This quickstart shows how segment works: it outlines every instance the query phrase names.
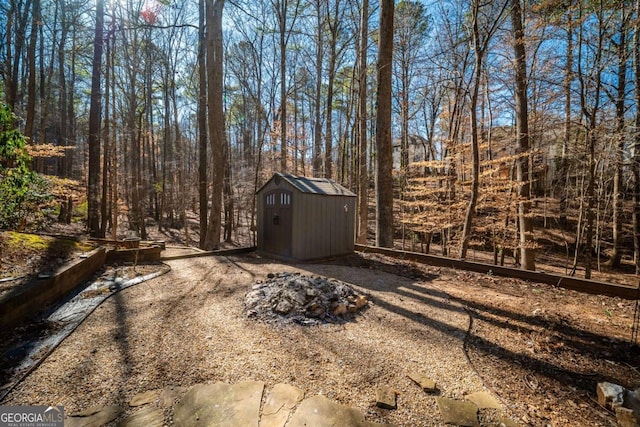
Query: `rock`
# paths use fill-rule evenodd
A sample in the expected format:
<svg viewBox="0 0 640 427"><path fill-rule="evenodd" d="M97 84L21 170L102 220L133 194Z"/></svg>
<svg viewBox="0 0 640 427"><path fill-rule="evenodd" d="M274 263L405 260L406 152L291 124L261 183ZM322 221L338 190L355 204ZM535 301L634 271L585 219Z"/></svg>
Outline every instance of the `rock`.
<svg viewBox="0 0 640 427"><path fill-rule="evenodd" d="M100 427L113 421L122 413L122 409L118 406L114 405L110 405L110 406L90 408L67 418L64 423L65 427Z"/></svg>
<svg viewBox="0 0 640 427"><path fill-rule="evenodd" d="M376 405L381 408L386 409L397 409L396 391L387 386L380 386L376 391Z"/></svg>
<svg viewBox="0 0 640 427"><path fill-rule="evenodd" d="M164 424L164 414L162 410L152 406L148 406L139 410L124 420L119 426L122 427L162 427Z"/></svg>
<svg viewBox="0 0 640 427"><path fill-rule="evenodd" d="M264 382L254 381L246 381L234 385L230 385L220 382L213 384L202 384L193 386L174 408L174 425L178 427L196 427L213 425L221 427L258 427L259 412L264 386Z"/></svg>
<svg viewBox="0 0 640 427"><path fill-rule="evenodd" d="M275 312L281 314L288 314L293 308L293 304L292 302L285 299L279 301L275 308Z"/></svg>
<svg viewBox="0 0 640 427"><path fill-rule="evenodd" d="M155 402L158 396L158 390L149 391L135 395L129 403L130 406L135 407Z"/></svg>
<svg viewBox="0 0 640 427"><path fill-rule="evenodd" d="M355 302L354 302L357 309L360 309L367 305L367 301L368 302L366 297L359 295L355 300Z"/></svg>
<svg viewBox="0 0 640 427"><path fill-rule="evenodd" d="M598 403L602 406L615 412L615 408L623 404L624 394L625 388L619 385L607 382L597 383L597 389Z"/></svg>
<svg viewBox="0 0 640 427"><path fill-rule="evenodd" d="M260 422L260 427L283 427L288 419L293 409L304 398L304 392L297 387L281 383L275 385L269 394L265 402L262 412L262 416Z"/></svg>
<svg viewBox="0 0 640 427"><path fill-rule="evenodd" d="M485 392L477 392L465 396L465 399L469 401L474 403L479 409L491 409L502 410L503 408L501 404L494 396L489 393Z"/></svg>
<svg viewBox="0 0 640 427"><path fill-rule="evenodd" d="M437 390L437 384L430 378L423 374L413 372L408 375L410 379L420 386L425 392L430 393L435 393Z"/></svg>
<svg viewBox="0 0 640 427"><path fill-rule="evenodd" d="M625 389L622 394L622 399L623 401L621 406L614 406L614 410L616 414L616 418L620 427L640 427L640 402L638 390L634 391L628 390Z"/></svg>
<svg viewBox="0 0 640 427"><path fill-rule="evenodd" d="M347 313L347 306L344 304L338 304L333 310L333 314L337 316L343 315L343 314Z"/></svg>
<svg viewBox="0 0 640 427"><path fill-rule="evenodd" d="M442 397L437 397L436 402L441 413L444 423L467 427L476 427L480 425L477 416L478 407L473 403Z"/></svg>
<svg viewBox="0 0 640 427"><path fill-rule="evenodd" d="M640 418L639 414L632 409L620 406L615 408L616 419L618 423L619 427L640 427Z"/></svg>
<svg viewBox="0 0 640 427"><path fill-rule="evenodd" d="M331 400L323 396L319 395L304 400L287 423L287 427L334 427L338 426L343 427L372 427L383 426L385 425L366 421L363 414L359 410L342 405Z"/></svg>
<svg viewBox="0 0 640 427"><path fill-rule="evenodd" d="M311 317L322 317L325 313L325 308L319 304L315 303L313 303L307 307L307 312Z"/></svg>
<svg viewBox="0 0 640 427"><path fill-rule="evenodd" d="M267 276L268 279L273 279L275 276L276 275L272 273L268 273Z"/></svg>
<svg viewBox="0 0 640 427"><path fill-rule="evenodd" d="M315 325L327 322L340 322L339 316L346 317L357 312L367 304L367 299L363 296L359 295L346 283L333 279L289 273L273 273L264 284L256 283L245 296L245 313L249 317L270 322L287 323L296 323L304 325Z"/></svg>

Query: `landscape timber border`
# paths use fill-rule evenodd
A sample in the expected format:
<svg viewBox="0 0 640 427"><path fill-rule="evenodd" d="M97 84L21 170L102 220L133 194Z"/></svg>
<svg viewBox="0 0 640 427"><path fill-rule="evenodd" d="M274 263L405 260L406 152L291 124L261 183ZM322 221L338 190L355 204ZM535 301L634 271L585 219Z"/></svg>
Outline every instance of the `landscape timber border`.
<svg viewBox="0 0 640 427"><path fill-rule="evenodd" d="M116 249L108 250L102 246L82 255L78 258L61 266L49 274L42 273L24 286L20 286L8 292L0 297L0 327L4 329L15 327L36 317L68 296L83 283L89 280L94 273L105 265L109 265L122 262L144 263L160 261L161 246L153 246L134 249Z"/></svg>
<svg viewBox="0 0 640 427"><path fill-rule="evenodd" d="M640 290L638 286L632 286L585 279L561 275L539 272L456 259L408 251L356 244L355 250L364 253L375 253L431 265L451 268L520 279L533 282L543 283L585 293L615 297L630 300L639 300Z"/></svg>
<svg viewBox="0 0 640 427"><path fill-rule="evenodd" d="M243 247L227 249L223 249L211 251L204 251L196 253L170 256L160 257L158 261L167 261L185 259L204 257L213 256L223 256L244 254L253 252L256 250L256 246L252 246L250 247Z"/></svg>
<svg viewBox="0 0 640 427"><path fill-rule="evenodd" d="M93 273L104 265L106 258L106 250L103 246L96 249L69 263L64 265L47 277L41 276L34 279L27 284L13 289L0 297L0 325L3 329L14 327L36 316L48 307L65 297L79 285L89 279Z"/></svg>

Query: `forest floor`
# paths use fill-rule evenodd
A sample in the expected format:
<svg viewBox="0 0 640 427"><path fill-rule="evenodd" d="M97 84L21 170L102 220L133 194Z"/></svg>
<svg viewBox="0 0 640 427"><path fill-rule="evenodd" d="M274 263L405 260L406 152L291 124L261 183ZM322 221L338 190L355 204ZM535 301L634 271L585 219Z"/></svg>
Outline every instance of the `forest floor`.
<svg viewBox="0 0 640 427"><path fill-rule="evenodd" d="M96 405L120 404L125 407L134 394L171 385L188 386L201 382L263 380L271 387L280 381L299 386L309 395L320 394L362 410L370 421L391 422L401 426L442 425L435 401L406 378L412 371L422 371L438 382L441 396L459 398L476 391L489 390L501 400L505 413L523 425L546 426L615 425L615 417L596 403L596 384L605 380L633 389L640 387L640 353L631 340L636 301L583 294L546 285L407 262L371 254L358 254L321 264L288 264L254 256L169 261L171 273L121 292L104 303L5 399L4 404L63 404L69 414ZM288 271L327 276L347 282L370 298L371 307L353 322L317 327L290 326L277 328L248 319L243 312L244 295L257 280L264 280L268 274ZM375 407L375 387L389 384L399 393L397 410L383 410ZM151 238L166 241L170 253L187 250L179 230L161 233L150 226ZM19 264L21 257L3 250L3 269L13 260ZM483 425L495 425L493 413L482 413ZM46 264L32 264L47 269Z"/></svg>
<svg viewBox="0 0 640 427"><path fill-rule="evenodd" d="M271 386L283 381L300 387L309 395L320 394L362 410L369 420L394 423L400 426L442 425L433 397L422 392L406 376L413 371L422 371L438 382L441 396L459 398L473 392L489 390L501 400L507 414L524 425L616 425L612 416L595 403L596 382L609 381L633 388L640 385L640 358L629 342L634 303L613 298L594 296L516 280L401 262L381 256L356 254L332 263L290 265L255 256L220 258L215 257L169 261L172 271L161 277L126 290L107 300L55 351L9 395L6 404L62 404L70 414L97 405L120 404L123 408L135 394L168 386L190 386L200 382L260 380ZM369 297L372 306L353 322L315 327L293 325L279 328L253 321L243 314L244 295L257 280L265 280L267 274L287 271L326 276L345 281ZM387 384L398 391L398 410L382 410L375 407L375 388ZM491 425L492 413L485 413L484 425Z"/></svg>

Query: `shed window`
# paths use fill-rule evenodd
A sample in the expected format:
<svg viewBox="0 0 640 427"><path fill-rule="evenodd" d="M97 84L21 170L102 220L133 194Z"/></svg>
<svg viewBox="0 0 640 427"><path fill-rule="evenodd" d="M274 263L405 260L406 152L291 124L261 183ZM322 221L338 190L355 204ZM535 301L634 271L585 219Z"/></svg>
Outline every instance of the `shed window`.
<svg viewBox="0 0 640 427"><path fill-rule="evenodd" d="M267 205L275 205L276 199L275 194L269 194L267 195L266 196L266 201Z"/></svg>
<svg viewBox="0 0 640 427"><path fill-rule="evenodd" d="M281 199L280 204L283 205L290 205L291 201L291 195L287 193L281 193Z"/></svg>

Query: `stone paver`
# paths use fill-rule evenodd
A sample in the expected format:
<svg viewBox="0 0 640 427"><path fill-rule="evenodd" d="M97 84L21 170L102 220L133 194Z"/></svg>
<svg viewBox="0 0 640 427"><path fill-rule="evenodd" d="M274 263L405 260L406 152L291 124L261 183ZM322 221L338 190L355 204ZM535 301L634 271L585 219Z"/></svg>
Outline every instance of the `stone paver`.
<svg viewBox="0 0 640 427"><path fill-rule="evenodd" d="M269 394L265 402L262 412L262 416L260 422L260 427L283 427L288 419L292 411L302 400L304 396L304 392L299 388L291 385L279 383L275 385Z"/></svg>
<svg viewBox="0 0 640 427"><path fill-rule="evenodd" d="M138 394L133 397L129 403L130 406L135 407L144 405L155 402L159 394L157 390L151 390Z"/></svg>
<svg viewBox="0 0 640 427"><path fill-rule="evenodd" d="M368 427L385 426L385 424L374 423L366 421L363 414L357 410L337 403L323 396L319 395L304 400L297 409L287 425L287 427L307 427L311 426L316 427Z"/></svg>
<svg viewBox="0 0 640 427"><path fill-rule="evenodd" d="M443 418L445 424L452 424L458 426L471 427L475 427L479 426L479 422L477 416L478 407L474 403L453 399L442 397L438 397L436 400L437 404Z"/></svg>
<svg viewBox="0 0 640 427"><path fill-rule="evenodd" d="M397 407L396 393L395 390L388 386L380 386L376 391L376 405L381 408L386 409L396 409Z"/></svg>
<svg viewBox="0 0 640 427"><path fill-rule="evenodd" d="M126 419L125 419L123 423L119 424L120 427L162 427L164 424L164 414L162 409L155 408L152 406L147 406L140 409Z"/></svg>
<svg viewBox="0 0 640 427"><path fill-rule="evenodd" d="M208 385L196 385L185 395L175 407L174 416L174 424L179 427L205 427L209 426L224 427L258 427L259 412L264 387L264 383L259 381L247 381L232 385L225 384L220 382Z"/></svg>
<svg viewBox="0 0 640 427"><path fill-rule="evenodd" d="M65 427L100 427L114 420L122 413L122 409L116 405L110 405L110 406L90 408L67 418L64 423Z"/></svg>
<svg viewBox="0 0 640 427"><path fill-rule="evenodd" d="M502 410L503 408L502 404L492 395L486 392L476 392L465 396L465 399L476 404L477 407L481 409L491 409Z"/></svg>
<svg viewBox="0 0 640 427"><path fill-rule="evenodd" d="M412 372L407 376L413 381L421 387L425 392L430 393L435 393L437 390L437 386L436 382L424 374L416 372Z"/></svg>

